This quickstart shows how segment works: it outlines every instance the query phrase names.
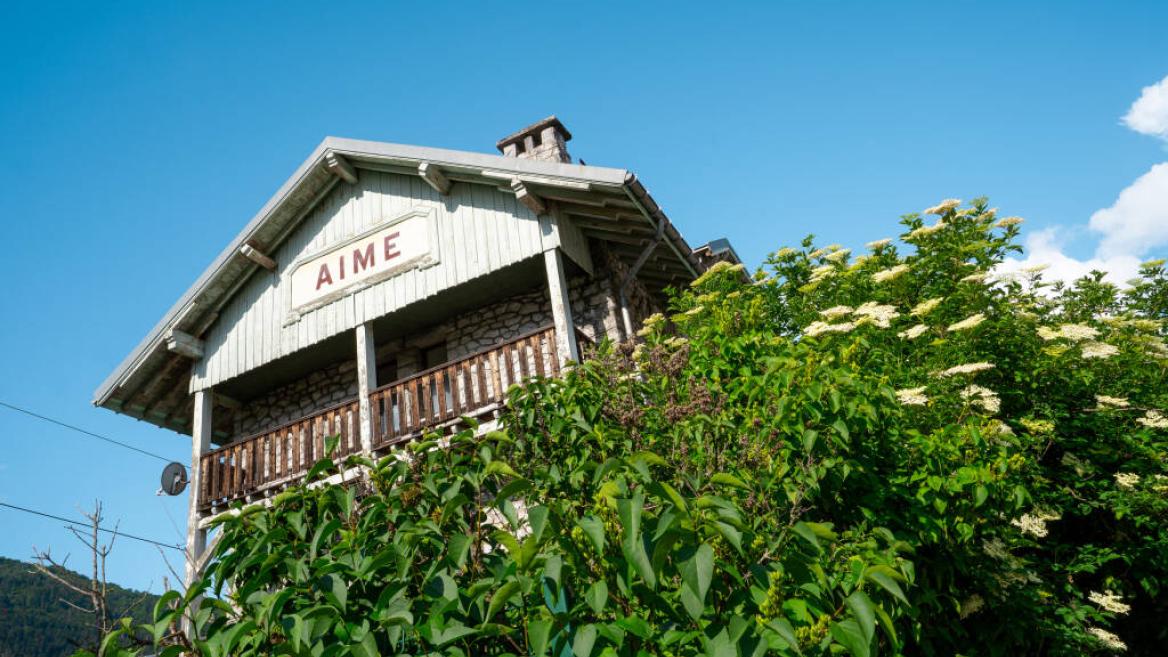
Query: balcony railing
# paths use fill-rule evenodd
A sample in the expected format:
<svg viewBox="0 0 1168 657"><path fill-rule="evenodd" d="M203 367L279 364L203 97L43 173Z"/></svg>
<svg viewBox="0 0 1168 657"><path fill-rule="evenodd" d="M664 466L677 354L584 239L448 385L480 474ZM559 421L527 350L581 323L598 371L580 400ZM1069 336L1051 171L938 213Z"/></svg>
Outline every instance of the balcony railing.
<svg viewBox="0 0 1168 657"><path fill-rule="evenodd" d="M554 328L545 327L492 347L379 387L370 393L372 435L371 444L375 452L409 440L429 430L457 421L461 416L481 416L503 405L508 387L533 376L554 377L559 371ZM339 435L339 444L333 456L336 460L361 451L359 399L352 399L273 429L249 436L204 454L200 460L199 507L205 511L238 500L251 501L301 479L316 461L325 456L325 438Z"/></svg>

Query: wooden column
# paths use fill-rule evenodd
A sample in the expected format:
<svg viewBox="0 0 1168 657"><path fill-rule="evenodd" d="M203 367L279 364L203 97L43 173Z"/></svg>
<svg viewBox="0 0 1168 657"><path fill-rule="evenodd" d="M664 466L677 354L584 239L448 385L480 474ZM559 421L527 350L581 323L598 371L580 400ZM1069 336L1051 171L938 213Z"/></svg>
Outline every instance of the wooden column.
<svg viewBox="0 0 1168 657"><path fill-rule="evenodd" d="M567 283L564 272L563 257L559 248L551 248L544 252L546 272L552 312L555 328L558 357L561 364L569 360L579 362L579 356L574 324L570 306Z"/></svg>
<svg viewBox="0 0 1168 657"><path fill-rule="evenodd" d="M203 518L199 508L202 474L200 466L202 455L211 449L213 394L211 388L194 392L194 405L192 435L192 459L188 488L189 502L186 553L185 584L189 586L197 576L196 567L206 548L206 530L199 528L199 522Z"/></svg>
<svg viewBox="0 0 1168 657"><path fill-rule="evenodd" d="M355 331L356 339L357 373L359 394L360 436L362 449L367 455L372 452L373 439L372 430L372 409L370 399L370 391L376 388L376 366L374 334L371 323L367 322L357 326Z"/></svg>

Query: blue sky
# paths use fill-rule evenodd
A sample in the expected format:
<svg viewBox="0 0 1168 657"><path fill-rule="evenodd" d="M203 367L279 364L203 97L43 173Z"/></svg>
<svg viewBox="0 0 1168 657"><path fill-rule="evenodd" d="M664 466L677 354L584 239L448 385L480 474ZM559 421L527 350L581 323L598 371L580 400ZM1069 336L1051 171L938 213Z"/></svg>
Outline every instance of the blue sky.
<svg viewBox="0 0 1168 657"><path fill-rule="evenodd" d="M1004 214L1024 216L1031 245L1070 272L1090 259L1115 266L1168 252L1168 168L1153 168L1168 160L1168 91L1150 94L1130 128L1120 122L1143 92L1168 76L1168 3L761 3L757 4L593 3L586 8L533 4L190 3L25 3L8 7L0 29L0 185L5 248L0 259L0 398L180 460L189 458L189 443L178 435L90 406L92 391L324 136L333 135L489 152L497 138L546 115L557 113L575 135L570 150L588 163L634 169L692 244L726 235L750 264L810 232L853 247L893 233L897 217L949 197L988 195ZM156 498L160 462L0 409L0 500L72 517L98 497L126 531L174 542L185 519L185 498ZM60 524L0 509L0 555L27 559L33 545L82 558L77 545ZM110 560L112 580L158 591L166 570L155 548L124 541Z"/></svg>

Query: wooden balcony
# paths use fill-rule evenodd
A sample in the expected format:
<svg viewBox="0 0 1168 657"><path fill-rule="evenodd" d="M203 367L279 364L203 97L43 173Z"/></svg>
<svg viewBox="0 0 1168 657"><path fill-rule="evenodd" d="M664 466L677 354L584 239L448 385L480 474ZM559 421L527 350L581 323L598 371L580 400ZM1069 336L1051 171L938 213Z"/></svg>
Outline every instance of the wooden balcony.
<svg viewBox="0 0 1168 657"><path fill-rule="evenodd" d="M369 393L372 432L369 442L375 455L432 430L456 423L462 416L481 417L503 406L508 388L529 378L557 376L559 371L554 328L545 327L476 353L384 385ZM362 451L360 401L354 398L284 425L233 442L203 455L200 460L199 507L201 511L215 511L236 500L251 501L271 495L290 484L300 481L315 462L325 456L325 438L339 436L335 461Z"/></svg>

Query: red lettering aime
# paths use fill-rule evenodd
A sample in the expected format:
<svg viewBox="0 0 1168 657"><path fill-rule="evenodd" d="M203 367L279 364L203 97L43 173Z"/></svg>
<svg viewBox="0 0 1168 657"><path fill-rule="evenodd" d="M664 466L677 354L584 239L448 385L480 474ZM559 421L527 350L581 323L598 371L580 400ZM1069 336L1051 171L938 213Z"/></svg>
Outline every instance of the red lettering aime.
<svg viewBox="0 0 1168 657"><path fill-rule="evenodd" d="M375 252L376 240L373 240L361 247L354 249L351 254L352 275L356 275L363 271L372 267L376 264ZM401 255L396 242L400 236L400 232L395 232L385 236L382 242L383 249L382 262L386 263ZM330 286L334 284L334 279L328 262L320 264L315 290L319 290L324 286ZM342 253L338 258L336 270L340 281L346 278L346 256Z"/></svg>

